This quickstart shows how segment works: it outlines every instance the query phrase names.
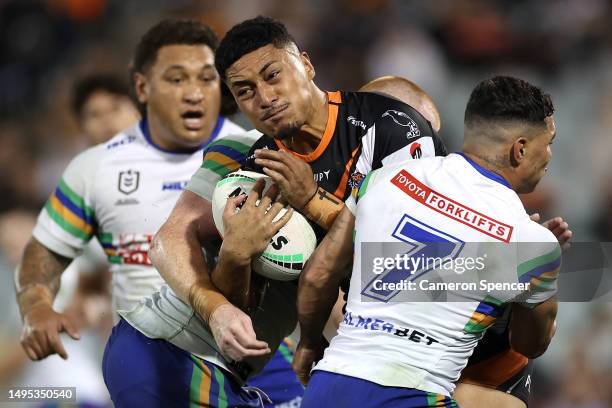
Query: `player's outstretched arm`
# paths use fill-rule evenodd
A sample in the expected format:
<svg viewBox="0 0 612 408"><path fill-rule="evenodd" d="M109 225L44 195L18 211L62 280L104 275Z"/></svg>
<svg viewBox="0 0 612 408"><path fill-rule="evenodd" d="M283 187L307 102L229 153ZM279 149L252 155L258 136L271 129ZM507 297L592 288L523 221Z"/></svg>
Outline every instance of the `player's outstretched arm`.
<svg viewBox="0 0 612 408"><path fill-rule="evenodd" d="M78 331L65 315L55 312L52 307L53 302L59 288L61 275L72 260L54 253L35 239L31 238L24 251L21 264L16 270L15 285L19 308L24 324L21 339L21 343L28 357L33 360L39 360L57 352L64 360L68 357L59 336L59 332L66 331L74 340L79 338Z"/></svg>
<svg viewBox="0 0 612 408"><path fill-rule="evenodd" d="M154 237L149 253L152 263L178 297L186 303L191 305L201 316L207 322L216 308L229 302L212 282L202 247L218 237L216 228L213 223L211 202L190 191L184 190L168 218Z"/></svg>
<svg viewBox="0 0 612 408"><path fill-rule="evenodd" d="M208 323L215 339L223 354L236 361L249 357L256 357L270 352L267 343L257 340L250 317L233 305L228 300L213 283L201 248L219 237L213 221L211 202L186 189L182 194L166 222L155 236L149 254L154 265L175 293Z"/></svg>
<svg viewBox="0 0 612 408"><path fill-rule="evenodd" d="M300 276L298 292L298 317L300 325L301 337L294 359L293 366L299 378L304 384L308 382L312 364L321 357L324 347L324 343L322 335L325 324L329 317L338 296L338 288L342 279L350 273L352 262L352 234L354 226L354 216L349 210L345 208L336 219L332 227L312 256Z"/></svg>
<svg viewBox="0 0 612 408"><path fill-rule="evenodd" d="M543 354L546 350L556 331L556 317L558 304L555 296L531 308L529 308L517 303L512 303L512 309L510 327L510 344L513 349L531 359L535 358Z"/></svg>
<svg viewBox="0 0 612 408"><path fill-rule="evenodd" d="M285 151L277 151L269 149L257 149L255 153L255 163L263 167L263 171L279 186L281 193L292 207L296 209L309 219L326 230L330 229L334 221L344 207L344 203L329 192L318 186L314 179L310 165Z"/></svg>

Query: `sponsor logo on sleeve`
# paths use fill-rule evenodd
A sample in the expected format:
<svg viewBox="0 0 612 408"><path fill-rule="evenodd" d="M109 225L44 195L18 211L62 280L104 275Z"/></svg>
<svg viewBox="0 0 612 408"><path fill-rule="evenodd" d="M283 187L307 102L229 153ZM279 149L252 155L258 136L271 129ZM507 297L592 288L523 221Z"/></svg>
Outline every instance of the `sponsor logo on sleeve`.
<svg viewBox="0 0 612 408"><path fill-rule="evenodd" d="M418 202L450 218L476 230L486 235L507 243L509 242L513 231L513 227L472 209L467 206L445 196L435 191L422 183L406 170L402 170L392 178L391 183Z"/></svg>
<svg viewBox="0 0 612 408"><path fill-rule="evenodd" d="M387 117L391 118L397 125L408 128L406 134L407 138L411 138L420 137L420 131L415 121L409 116L405 112L394 110L388 110L382 114L381 118Z"/></svg>

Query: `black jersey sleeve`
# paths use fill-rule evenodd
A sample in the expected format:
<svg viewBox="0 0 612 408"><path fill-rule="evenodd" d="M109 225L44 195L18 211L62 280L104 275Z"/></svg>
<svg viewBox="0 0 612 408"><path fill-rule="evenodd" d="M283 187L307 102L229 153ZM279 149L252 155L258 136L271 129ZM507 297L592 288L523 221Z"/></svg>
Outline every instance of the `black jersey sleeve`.
<svg viewBox="0 0 612 408"><path fill-rule="evenodd" d="M373 120L372 131L375 137L369 139L374 146L363 146L372 152L372 170L383 166L404 161L410 159L446 155L447 151L443 143L428 121L411 106L391 98L385 98L384 109L379 109Z"/></svg>

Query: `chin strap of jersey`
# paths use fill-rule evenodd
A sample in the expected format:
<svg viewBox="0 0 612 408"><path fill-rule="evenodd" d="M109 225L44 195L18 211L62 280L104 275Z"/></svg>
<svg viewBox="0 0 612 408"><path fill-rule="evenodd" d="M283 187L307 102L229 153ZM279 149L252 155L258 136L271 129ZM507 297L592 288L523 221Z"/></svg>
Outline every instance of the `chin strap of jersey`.
<svg viewBox="0 0 612 408"><path fill-rule="evenodd" d="M313 221L326 230L330 229L335 219L344 207L344 203L335 196L318 186L317 192L304 207L302 213L309 219Z"/></svg>

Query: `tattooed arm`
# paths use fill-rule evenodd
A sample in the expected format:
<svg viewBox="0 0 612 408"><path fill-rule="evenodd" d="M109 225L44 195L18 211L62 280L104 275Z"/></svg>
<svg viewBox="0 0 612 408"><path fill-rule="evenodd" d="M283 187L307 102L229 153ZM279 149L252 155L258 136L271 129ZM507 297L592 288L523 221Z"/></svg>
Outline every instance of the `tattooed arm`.
<svg viewBox="0 0 612 408"><path fill-rule="evenodd" d="M72 260L54 253L39 242L33 237L25 248L21 264L16 270L15 283L18 304L24 323L21 341L23 348L30 359L39 360L57 352L65 360L67 355L59 337L59 332L66 331L74 340L79 338L78 332L71 322L62 314L55 312L51 306L59 288L61 275Z"/></svg>

